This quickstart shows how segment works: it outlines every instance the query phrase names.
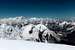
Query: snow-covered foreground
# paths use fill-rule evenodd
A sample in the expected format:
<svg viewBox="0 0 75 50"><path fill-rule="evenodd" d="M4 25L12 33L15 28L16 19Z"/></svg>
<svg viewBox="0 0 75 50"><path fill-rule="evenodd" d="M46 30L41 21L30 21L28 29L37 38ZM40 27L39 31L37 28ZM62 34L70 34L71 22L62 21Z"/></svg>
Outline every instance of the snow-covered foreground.
<svg viewBox="0 0 75 50"><path fill-rule="evenodd" d="M75 50L75 46L64 45L60 44L54 44L50 43L52 44L44 43L32 42L28 41L18 40L0 40L0 50Z"/></svg>

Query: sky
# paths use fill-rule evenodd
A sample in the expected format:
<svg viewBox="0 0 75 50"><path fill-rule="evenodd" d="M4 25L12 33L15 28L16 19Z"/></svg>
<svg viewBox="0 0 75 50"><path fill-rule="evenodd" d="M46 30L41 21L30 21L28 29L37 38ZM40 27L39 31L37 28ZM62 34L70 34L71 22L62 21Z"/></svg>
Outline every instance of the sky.
<svg viewBox="0 0 75 50"><path fill-rule="evenodd" d="M55 16L59 17L68 16L73 16L74 18L75 14L75 0L0 0L0 16Z"/></svg>

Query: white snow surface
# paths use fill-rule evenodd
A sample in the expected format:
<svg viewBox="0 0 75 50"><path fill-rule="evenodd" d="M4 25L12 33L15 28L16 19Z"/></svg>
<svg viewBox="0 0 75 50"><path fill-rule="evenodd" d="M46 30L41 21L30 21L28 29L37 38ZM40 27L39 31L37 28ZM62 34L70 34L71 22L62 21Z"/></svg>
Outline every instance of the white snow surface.
<svg viewBox="0 0 75 50"><path fill-rule="evenodd" d="M50 43L52 44L44 43L33 42L31 41L32 42L28 41L18 40L0 40L0 50L75 50L75 46L64 45L58 44L54 44Z"/></svg>

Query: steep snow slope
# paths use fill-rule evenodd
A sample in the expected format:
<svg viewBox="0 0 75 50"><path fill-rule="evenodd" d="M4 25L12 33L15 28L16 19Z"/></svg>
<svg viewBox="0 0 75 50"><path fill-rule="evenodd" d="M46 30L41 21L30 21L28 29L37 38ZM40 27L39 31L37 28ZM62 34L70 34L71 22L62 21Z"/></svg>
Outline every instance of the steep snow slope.
<svg viewBox="0 0 75 50"><path fill-rule="evenodd" d="M75 50L75 46L71 46L58 44L53 44L51 43L52 44L45 43L47 44L41 43L33 42L25 41L20 40L22 41L18 40L0 40L0 50Z"/></svg>
<svg viewBox="0 0 75 50"><path fill-rule="evenodd" d="M21 28L22 32L22 35L20 35L24 38L22 39L28 40L26 39L30 39L34 36L30 35L29 31L31 30L34 25L33 24L29 24L29 25L24 26Z"/></svg>

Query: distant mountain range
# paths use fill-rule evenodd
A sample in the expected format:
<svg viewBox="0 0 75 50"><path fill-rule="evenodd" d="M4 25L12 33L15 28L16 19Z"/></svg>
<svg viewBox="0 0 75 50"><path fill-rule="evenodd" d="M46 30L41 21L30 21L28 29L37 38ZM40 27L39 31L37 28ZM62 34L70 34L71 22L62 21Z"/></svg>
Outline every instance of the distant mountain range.
<svg viewBox="0 0 75 50"><path fill-rule="evenodd" d="M21 40L34 41L38 42L51 43L60 43L69 44L73 44L74 46L75 42L75 21L73 20L61 20L58 18L55 19L51 18L38 18L32 17L34 18L30 18L22 17L21 15L21 17L7 18L0 19L0 39L11 40Z"/></svg>

